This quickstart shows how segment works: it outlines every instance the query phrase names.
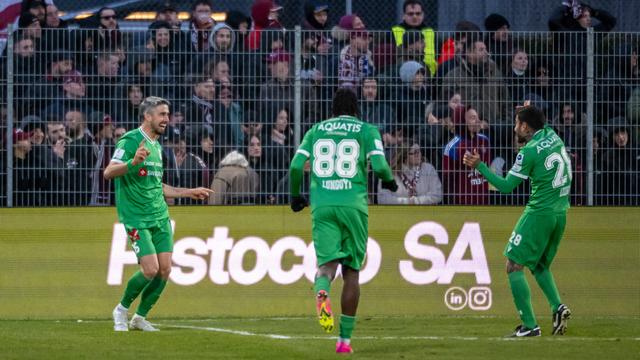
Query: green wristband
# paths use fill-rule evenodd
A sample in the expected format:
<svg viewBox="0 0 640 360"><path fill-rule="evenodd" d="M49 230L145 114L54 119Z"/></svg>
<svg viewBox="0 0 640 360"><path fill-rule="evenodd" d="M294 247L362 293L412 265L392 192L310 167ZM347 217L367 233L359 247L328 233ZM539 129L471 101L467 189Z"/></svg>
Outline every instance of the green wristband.
<svg viewBox="0 0 640 360"><path fill-rule="evenodd" d="M130 161L129 159L126 163L127 169L130 170L135 167L132 163L132 158Z"/></svg>

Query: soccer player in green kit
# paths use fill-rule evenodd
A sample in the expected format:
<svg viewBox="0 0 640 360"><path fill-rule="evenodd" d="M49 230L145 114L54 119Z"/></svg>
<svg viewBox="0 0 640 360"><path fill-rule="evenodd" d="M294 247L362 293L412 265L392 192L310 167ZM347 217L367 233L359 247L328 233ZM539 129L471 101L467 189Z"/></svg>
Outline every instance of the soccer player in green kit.
<svg viewBox="0 0 640 360"><path fill-rule="evenodd" d="M519 108L516 113L514 130L520 141L526 143L520 150L512 167L505 178L495 175L485 163L481 162L477 152L465 154L463 160L465 164L480 171L483 176L502 193L509 193L524 180L530 179L531 193L523 214L517 223L504 251L507 261L506 267L514 301L522 322L515 330L512 337L540 336L541 332L536 320L531 303L530 289L523 270L525 266L531 271L550 304L553 316L552 335L561 335L565 333L571 312L567 306L562 303L550 267L556 253L566 225L566 213L569 206L568 199L572 180L571 163L562 140L550 127L546 126L544 114L526 101L524 106Z"/></svg>
<svg viewBox="0 0 640 360"><path fill-rule="evenodd" d="M165 197L170 198L188 197L202 200L208 198L211 190L204 188L185 189L173 187L162 183L163 168L162 157L162 148L158 141L159 136L163 134L169 121L169 102L159 97L148 97L140 104L140 113L143 117L141 127L124 134L118 142L110 163L104 171L104 179L115 179L116 205L119 221L125 225L127 234L140 265L140 271L136 272L128 282L122 299L113 311L114 331L140 330L145 331L158 331L146 319L147 314L160 296L167 282L171 269L171 259L173 248L173 236ZM128 307L141 293L141 300L137 310L128 327L127 322Z"/></svg>
<svg viewBox="0 0 640 360"><path fill-rule="evenodd" d="M359 273L366 251L368 233L367 159L369 160L374 172L382 181L382 187L394 191L398 189L385 158L380 134L377 128L358 119L358 106L356 94L347 89L339 89L334 96L332 107L333 118L318 123L307 132L291 163L290 174L291 207L294 212L300 211L308 205L306 199L299 194L305 161L309 160L311 164L311 190L312 237L318 264L314 287L318 317L321 327L329 333L335 327L329 298L330 286L340 264L344 283L341 301L340 334L336 347L336 353L349 353L353 351L350 342L352 332L355 325L355 317L360 295Z"/></svg>

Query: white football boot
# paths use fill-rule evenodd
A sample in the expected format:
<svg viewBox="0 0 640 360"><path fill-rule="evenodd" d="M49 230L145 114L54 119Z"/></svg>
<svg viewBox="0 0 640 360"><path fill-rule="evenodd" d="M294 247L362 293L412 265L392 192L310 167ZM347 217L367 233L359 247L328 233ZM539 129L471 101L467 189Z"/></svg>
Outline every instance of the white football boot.
<svg viewBox="0 0 640 360"><path fill-rule="evenodd" d="M117 331L128 331L128 318L127 309L125 309L118 304L114 309L112 313L113 318L114 322L114 330Z"/></svg>
<svg viewBox="0 0 640 360"><path fill-rule="evenodd" d="M143 317L137 314L135 314L132 318L130 322L129 326L131 330L152 331L158 331L160 330L152 326L150 322L149 322Z"/></svg>

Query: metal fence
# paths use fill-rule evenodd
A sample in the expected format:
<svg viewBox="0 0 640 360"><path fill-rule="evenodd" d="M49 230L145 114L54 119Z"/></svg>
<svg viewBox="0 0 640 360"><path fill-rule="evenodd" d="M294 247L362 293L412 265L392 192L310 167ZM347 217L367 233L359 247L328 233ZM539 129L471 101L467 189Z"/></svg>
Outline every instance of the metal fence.
<svg viewBox="0 0 640 360"><path fill-rule="evenodd" d="M477 172L464 167L461 158L465 151L480 150L483 159L497 174L506 175L522 142L513 134L513 116L516 106L529 99L545 112L549 124L561 135L573 162L572 205L636 205L640 203L638 179L639 158L640 82L637 57L640 33L551 32L495 34L467 32L445 33L370 31L360 29L325 32L297 30L242 33L219 23L211 32L185 32L161 22L137 31L86 29L44 29L39 33L13 32L2 62L2 113L7 119L1 165L3 206L113 205L113 184L102 177L118 138L140 124L139 104L145 96L161 96L171 101L171 121L162 138L165 183L183 187L206 186L216 191L209 204L288 204L287 168L301 138L312 125L330 116L331 99L337 87L351 87L360 99L361 119L378 126L400 190L396 195L385 191L370 176L370 203L386 204L524 205L530 190L526 181L511 195L498 194ZM180 199L179 204L197 204Z"/></svg>

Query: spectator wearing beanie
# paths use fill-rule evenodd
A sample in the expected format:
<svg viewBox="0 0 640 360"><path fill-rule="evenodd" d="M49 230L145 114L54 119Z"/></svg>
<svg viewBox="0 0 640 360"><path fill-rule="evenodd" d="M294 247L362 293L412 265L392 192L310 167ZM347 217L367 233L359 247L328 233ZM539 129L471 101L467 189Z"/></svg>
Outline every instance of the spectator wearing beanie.
<svg viewBox="0 0 640 360"><path fill-rule="evenodd" d="M506 74L510 67L510 60L512 52L512 46L510 24L504 16L494 13L488 16L485 20L485 27L488 32L486 41L489 52L501 71Z"/></svg>
<svg viewBox="0 0 640 360"><path fill-rule="evenodd" d="M437 68L435 34L434 29L426 25L424 18L424 3L420 0L405 0L403 4L403 22L391 28L394 43L398 47L402 46L403 42L403 36L406 31L415 30L420 31L424 39L424 53L423 62L429 70L429 76L435 75Z"/></svg>
<svg viewBox="0 0 640 360"><path fill-rule="evenodd" d="M372 57L372 53L369 48L370 39L368 31L364 28L351 30L349 43L340 51L338 69L338 83L340 87L349 88L357 93L360 89L361 80L366 77L374 75L375 67Z"/></svg>
<svg viewBox="0 0 640 360"><path fill-rule="evenodd" d="M333 39L333 48L330 54L334 54L338 53L348 44L350 37L350 32L353 30L358 30L366 28L366 27L362 19L356 14L349 14L341 17L338 24L332 28L331 35Z"/></svg>
<svg viewBox="0 0 640 360"><path fill-rule="evenodd" d="M398 122L402 124L404 128L404 135L417 141L425 148L432 149L440 145L440 125L433 123L427 123L428 115L427 108L433 100L428 82L429 77L427 68L420 62L414 61L407 61L400 66L399 75L403 85L397 98L402 99L402 101L396 104L396 111L398 118Z"/></svg>

